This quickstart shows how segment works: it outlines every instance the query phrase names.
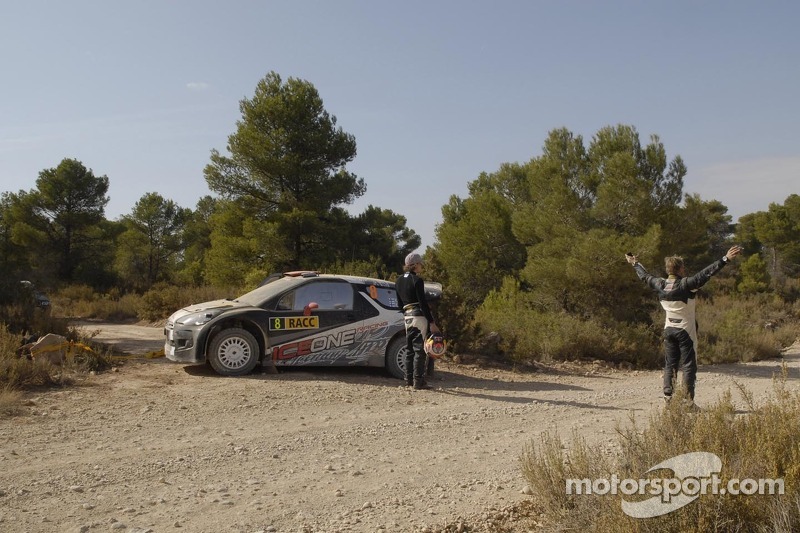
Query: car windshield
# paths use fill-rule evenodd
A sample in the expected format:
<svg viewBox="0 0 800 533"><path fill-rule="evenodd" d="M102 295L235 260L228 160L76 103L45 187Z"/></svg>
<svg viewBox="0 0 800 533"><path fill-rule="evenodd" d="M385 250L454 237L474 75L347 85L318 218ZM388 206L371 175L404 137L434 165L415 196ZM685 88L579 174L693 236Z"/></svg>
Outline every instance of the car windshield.
<svg viewBox="0 0 800 533"><path fill-rule="evenodd" d="M235 301L247 304L252 306L259 307L266 301L288 289L296 285L299 278L291 277L284 277L279 279L272 281L253 290L235 299Z"/></svg>

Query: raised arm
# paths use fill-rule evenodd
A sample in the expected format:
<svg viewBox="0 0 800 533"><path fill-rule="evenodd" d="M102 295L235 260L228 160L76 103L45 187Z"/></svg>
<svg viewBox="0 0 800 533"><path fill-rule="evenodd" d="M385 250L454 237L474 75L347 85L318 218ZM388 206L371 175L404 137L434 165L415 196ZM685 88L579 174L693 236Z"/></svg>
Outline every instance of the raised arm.
<svg viewBox="0 0 800 533"><path fill-rule="evenodd" d="M638 257L629 252L626 255L627 262L633 266L639 278L643 281L651 288L655 290L659 288L660 283L662 279L649 274L645 268L638 260Z"/></svg>
<svg viewBox="0 0 800 533"><path fill-rule="evenodd" d="M709 281L711 277L721 270L725 265L737 256L740 255L743 250L742 246L733 245L721 259L711 264L696 274L687 278L686 281L686 285L690 290L694 290L700 288Z"/></svg>

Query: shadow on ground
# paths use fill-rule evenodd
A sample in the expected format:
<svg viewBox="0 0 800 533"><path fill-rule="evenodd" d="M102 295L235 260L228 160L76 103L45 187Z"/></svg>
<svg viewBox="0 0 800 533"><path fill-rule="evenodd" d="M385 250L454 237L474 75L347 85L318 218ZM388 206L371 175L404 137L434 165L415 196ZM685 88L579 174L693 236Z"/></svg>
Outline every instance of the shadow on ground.
<svg viewBox="0 0 800 533"><path fill-rule="evenodd" d="M755 377L769 379L781 376L785 365L787 372L787 378L796 378L800 377L800 368L797 366L800 361L800 354L788 354L780 358L761 361L760 362L743 364L739 363L711 365L702 365L702 372L717 373L730 376Z"/></svg>

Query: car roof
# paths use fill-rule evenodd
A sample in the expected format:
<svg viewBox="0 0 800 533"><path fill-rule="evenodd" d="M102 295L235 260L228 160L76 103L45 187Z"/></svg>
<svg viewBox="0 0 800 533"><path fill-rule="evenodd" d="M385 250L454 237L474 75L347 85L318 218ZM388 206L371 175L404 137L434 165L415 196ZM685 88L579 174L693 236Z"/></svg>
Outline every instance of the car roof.
<svg viewBox="0 0 800 533"><path fill-rule="evenodd" d="M238 297L236 301L253 304L276 296L284 291L318 280L334 280L349 283L356 286L363 287L374 286L394 291L395 282L364 276L340 274L321 274L316 271L290 271L292 272L276 273L269 276L256 288ZM424 285L426 297L429 301L438 301L442 295L442 284L425 280Z"/></svg>
<svg viewBox="0 0 800 533"><path fill-rule="evenodd" d="M313 271L295 271L297 272L285 273L284 277L297 277L304 278L333 279L345 281L355 285L372 286L394 289L396 283L389 281L375 278L336 274L323 274ZM426 298L430 301L438 301L442 296L442 284L437 282L428 281L424 281L424 287Z"/></svg>
<svg viewBox="0 0 800 533"><path fill-rule="evenodd" d="M274 280L285 278L296 278L307 279L311 278L332 280L331 279L343 280L352 284L363 285L374 285L388 287L393 287L394 283L390 281L367 277L341 274L322 274L317 271L290 271L271 275L262 282L262 286Z"/></svg>

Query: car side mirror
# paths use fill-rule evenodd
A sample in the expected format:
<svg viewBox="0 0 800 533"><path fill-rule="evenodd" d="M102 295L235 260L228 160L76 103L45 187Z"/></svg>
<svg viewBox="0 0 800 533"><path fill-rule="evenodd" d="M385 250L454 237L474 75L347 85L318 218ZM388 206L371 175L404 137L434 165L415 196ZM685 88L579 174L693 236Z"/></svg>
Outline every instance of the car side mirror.
<svg viewBox="0 0 800 533"><path fill-rule="evenodd" d="M318 309L319 305L315 302L311 302L305 306L303 310L303 315L306 316L310 316L312 311Z"/></svg>

